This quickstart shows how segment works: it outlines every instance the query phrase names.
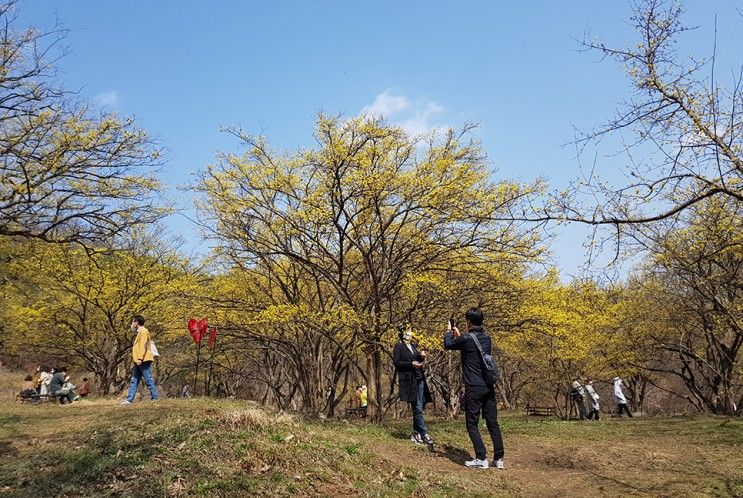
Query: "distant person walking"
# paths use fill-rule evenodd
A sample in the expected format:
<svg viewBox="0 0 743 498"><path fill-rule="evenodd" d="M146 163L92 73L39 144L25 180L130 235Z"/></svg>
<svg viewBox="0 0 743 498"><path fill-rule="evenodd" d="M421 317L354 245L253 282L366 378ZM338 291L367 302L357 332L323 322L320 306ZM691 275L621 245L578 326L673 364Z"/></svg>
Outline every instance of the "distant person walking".
<svg viewBox="0 0 743 498"><path fill-rule="evenodd" d="M486 449L479 431L479 422L481 414L485 421L493 444L494 454L493 465L499 469L504 469L504 450L501 432L497 419L497 409L494 386L487 383L483 371L483 361L476 342L478 342L484 354L492 354L492 340L485 332L483 326L484 317L482 311L477 308L472 308L466 312L467 334L461 334L454 323L450 322L447 330L444 335L443 346L448 350L459 350L461 354L462 371L465 388L464 400L466 428L475 450L475 459L463 463L468 467L488 469L490 465L487 459Z"/></svg>
<svg viewBox="0 0 743 498"><path fill-rule="evenodd" d="M600 396L596 392L593 387L593 380L589 379L588 383L584 386L588 396L591 409L586 417L590 420L591 419L599 420L599 410L600 412L599 402Z"/></svg>
<svg viewBox="0 0 743 498"><path fill-rule="evenodd" d="M431 402L432 398L425 375L423 365L426 356L425 352L420 352L416 344L412 343L412 333L409 329L399 333L400 342L393 348L393 361L397 372L399 383L399 396L401 401L409 402L413 415L413 433L410 440L417 444L426 444L430 447L434 444L427 427L423 414L425 404Z"/></svg>
<svg viewBox="0 0 743 498"><path fill-rule="evenodd" d="M583 420L587 418L585 405L584 402L584 396L585 392L584 388L578 380L574 380L572 384L572 388L569 393L572 400L576 406L579 414L580 419Z"/></svg>
<svg viewBox="0 0 743 498"><path fill-rule="evenodd" d="M633 417L632 413L629 411L626 398L625 397L621 387L622 383L622 379L619 377L615 377L613 381L614 389L614 393L618 409L618 413L621 418L623 411L631 418Z"/></svg>
<svg viewBox="0 0 743 498"><path fill-rule="evenodd" d="M357 388L357 396L359 408L368 408L368 390L366 385L362 385Z"/></svg>
<svg viewBox="0 0 743 498"><path fill-rule="evenodd" d="M131 404L135 398L140 380L144 378L146 384L149 390L152 402L158 400L158 392L152 374L152 364L154 360L150 334L147 328L144 327L145 321L144 317L140 315L135 315L131 325L131 329L136 335L132 348L132 356L133 362L132 373L128 395L128 397L120 403L126 405Z"/></svg>

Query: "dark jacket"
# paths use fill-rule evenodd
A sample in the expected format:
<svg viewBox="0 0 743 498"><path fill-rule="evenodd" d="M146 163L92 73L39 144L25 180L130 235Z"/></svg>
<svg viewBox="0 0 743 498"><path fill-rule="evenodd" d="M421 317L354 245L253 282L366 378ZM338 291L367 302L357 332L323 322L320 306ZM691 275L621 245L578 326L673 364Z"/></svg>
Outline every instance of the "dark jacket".
<svg viewBox="0 0 743 498"><path fill-rule="evenodd" d="M417 385L419 381L424 383L424 404L432 401L432 396L430 391L422 368L418 369L414 369L412 365L413 361L423 362L423 358L421 357L415 344L411 344L414 353L412 353L404 342L400 342L394 346L393 355L393 361L398 374L399 385L400 401L417 402Z"/></svg>
<svg viewBox="0 0 743 498"><path fill-rule="evenodd" d="M49 387L49 391L53 394L62 389L65 383L65 374L62 372L56 372L53 376L50 382Z"/></svg>
<svg viewBox="0 0 743 498"><path fill-rule="evenodd" d="M492 345L491 338L484 331L483 327L474 326L467 333L455 338L452 333L448 332L444 337L444 348L450 350L460 350L463 376L463 381L466 386L488 386L483 376L481 358L476 346L469 334L476 334L477 337L485 354L492 354Z"/></svg>

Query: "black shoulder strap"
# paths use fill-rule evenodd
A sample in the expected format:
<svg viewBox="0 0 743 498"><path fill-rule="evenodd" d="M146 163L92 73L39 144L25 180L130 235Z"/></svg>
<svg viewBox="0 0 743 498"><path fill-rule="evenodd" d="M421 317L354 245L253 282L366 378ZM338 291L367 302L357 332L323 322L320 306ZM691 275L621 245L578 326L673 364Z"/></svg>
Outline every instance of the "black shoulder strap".
<svg viewBox="0 0 743 498"><path fill-rule="evenodd" d="M472 339L477 348L480 357L483 380L485 380L486 384L488 383L488 374L489 368L486 363L485 356L478 338L474 332L468 334Z"/></svg>
<svg viewBox="0 0 743 498"><path fill-rule="evenodd" d="M484 364L485 360L484 353L482 349L481 345L475 333L473 333L475 332L467 334L471 337L475 344L478 350L480 357Z"/></svg>

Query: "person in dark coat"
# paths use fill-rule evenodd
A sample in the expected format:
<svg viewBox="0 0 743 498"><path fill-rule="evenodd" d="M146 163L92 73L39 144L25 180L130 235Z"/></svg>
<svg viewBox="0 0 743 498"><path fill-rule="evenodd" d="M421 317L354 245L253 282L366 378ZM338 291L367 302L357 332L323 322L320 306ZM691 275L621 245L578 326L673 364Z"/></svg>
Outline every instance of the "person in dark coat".
<svg viewBox="0 0 743 498"><path fill-rule="evenodd" d="M410 440L417 444L424 444L433 445L433 441L428 431L423 415L423 411L426 403L432 402L432 397L427 383L423 365L427 353L418 350L417 345L412 343L412 333L409 329L399 334L400 342L395 345L393 352L393 360L398 375L400 400L409 402L413 413L413 434Z"/></svg>
<svg viewBox="0 0 743 498"><path fill-rule="evenodd" d="M585 392L584 387L579 380L574 380L572 384L572 388L569 393L570 397L575 404L579 414L580 420L584 420L589 417L587 417L585 405L584 400L584 396Z"/></svg>
<svg viewBox="0 0 743 498"><path fill-rule="evenodd" d="M475 459L464 462L467 467L487 469L491 466L487 459L486 449L479 431L479 421L481 416L485 421L493 444L494 458L492 465L499 469L504 469L504 450L502 436L497 418L497 406L494 386L489 384L483 371L483 359L473 338L476 338L484 354L492 354L492 340L483 327L484 316L480 308L471 308L466 312L467 334L462 334L451 319L444 334L443 347L448 350L459 350L461 354L463 381L465 388L465 424L475 450Z"/></svg>

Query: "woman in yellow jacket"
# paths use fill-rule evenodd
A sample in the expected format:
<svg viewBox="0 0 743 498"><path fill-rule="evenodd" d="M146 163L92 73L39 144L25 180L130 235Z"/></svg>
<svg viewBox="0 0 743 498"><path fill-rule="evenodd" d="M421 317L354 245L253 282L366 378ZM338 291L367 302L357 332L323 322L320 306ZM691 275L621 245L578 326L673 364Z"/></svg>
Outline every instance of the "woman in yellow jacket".
<svg viewBox="0 0 743 498"><path fill-rule="evenodd" d="M144 327L145 319L140 315L135 315L131 325L131 330L137 334L132 348L132 357L134 364L132 370L132 374L128 396L120 403L126 405L131 404L134 400L140 380L144 377L145 382L150 392L152 402L156 401L158 397L157 389L152 374L152 364L154 359L150 334L147 328Z"/></svg>

